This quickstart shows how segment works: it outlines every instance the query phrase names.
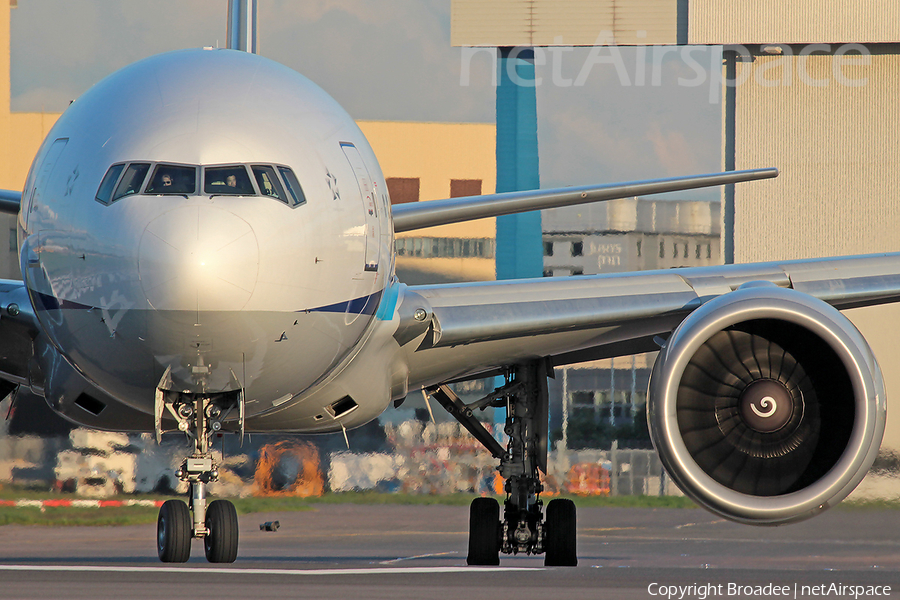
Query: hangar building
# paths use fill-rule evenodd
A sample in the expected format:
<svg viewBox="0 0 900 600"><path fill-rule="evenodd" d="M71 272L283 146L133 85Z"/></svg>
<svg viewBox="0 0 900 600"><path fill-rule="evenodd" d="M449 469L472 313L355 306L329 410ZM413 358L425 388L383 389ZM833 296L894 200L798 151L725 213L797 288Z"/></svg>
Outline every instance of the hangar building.
<svg viewBox="0 0 900 600"><path fill-rule="evenodd" d="M725 263L900 251L900 204L894 200L900 183L900 63L900 3L869 0L847 3L834 0L690 0L452 0L452 43L457 46L514 47L593 45L602 31L608 45L710 45L723 47L722 92L723 169L777 166L782 172L778 179L723 189L721 241ZM894 368L900 355L894 341L900 322L900 306L848 310L847 314L869 341L883 369L889 398L900 399L900 370ZM890 410L883 451L900 450L900 416Z"/></svg>

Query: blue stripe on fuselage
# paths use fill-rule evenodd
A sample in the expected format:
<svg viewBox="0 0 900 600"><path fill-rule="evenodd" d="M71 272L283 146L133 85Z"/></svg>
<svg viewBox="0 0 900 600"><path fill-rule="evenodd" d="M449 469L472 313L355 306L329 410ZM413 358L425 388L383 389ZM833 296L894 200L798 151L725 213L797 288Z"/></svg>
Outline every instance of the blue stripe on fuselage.
<svg viewBox="0 0 900 600"><path fill-rule="evenodd" d="M378 311L379 318L384 318L390 319L397 301L399 291L397 286L391 286L388 290L384 303L379 304L384 291L383 289L373 294L347 301L320 307L302 310L296 312L333 312L372 315ZM69 310L90 310L97 307L57 298L53 295L32 291L35 302L35 309L39 311L48 311L64 309ZM380 317L382 306L387 316Z"/></svg>
<svg viewBox="0 0 900 600"><path fill-rule="evenodd" d="M392 320L399 296L400 285L395 282L387 287L383 296L376 315L376 319L384 321L385 320Z"/></svg>
<svg viewBox="0 0 900 600"><path fill-rule="evenodd" d="M374 315L379 305L383 290L380 290L373 294L347 301L321 307L313 308L297 312L331 312L357 314Z"/></svg>

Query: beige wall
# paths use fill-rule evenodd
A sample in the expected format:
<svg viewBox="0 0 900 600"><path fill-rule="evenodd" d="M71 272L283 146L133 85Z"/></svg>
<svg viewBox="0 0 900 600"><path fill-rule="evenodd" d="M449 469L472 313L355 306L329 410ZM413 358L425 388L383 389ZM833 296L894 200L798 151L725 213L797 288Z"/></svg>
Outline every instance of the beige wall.
<svg viewBox="0 0 900 600"><path fill-rule="evenodd" d="M22 190L32 160L45 136L59 117L59 113L10 113L10 11L0 9L0 189ZM10 250L10 232L15 226L15 217L0 215L0 278L16 278L20 276L16 253Z"/></svg>
<svg viewBox="0 0 900 600"><path fill-rule="evenodd" d="M900 41L900 3L882 0L789 0L689 0L689 44L813 43L888 43Z"/></svg>
<svg viewBox="0 0 900 600"><path fill-rule="evenodd" d="M685 43L687 35L686 24L687 0L453 0L451 6L451 43L455 46L533 46L615 44L620 45Z"/></svg>
<svg viewBox="0 0 900 600"><path fill-rule="evenodd" d="M781 174L775 179L738 185L735 191L735 252L740 262L772 259L775 252L780 259L892 251L900 251L900 204L895 200L900 186L900 130L898 123L900 76L900 55L883 54L866 57L870 64L842 67L843 77L865 85L847 86L835 79L833 56L756 56L752 62L737 62L737 79L744 82L736 88L735 127L735 168L779 167ZM804 78L824 85L810 85Z"/></svg>
<svg viewBox="0 0 900 600"><path fill-rule="evenodd" d="M456 123L425 123L370 121L360 121L358 124L370 142L386 177L406 177L420 179L420 201L449 198L451 179L477 179L482 181L482 194L494 193L496 185L496 168L495 149L496 129L494 124ZM495 279L495 263L493 259L469 257L437 258L421 258L398 256L397 263L399 277L404 281L404 272L417 278L412 283L489 280ZM489 218L401 233L398 238L467 238L496 239L495 218Z"/></svg>
<svg viewBox="0 0 900 600"><path fill-rule="evenodd" d="M450 198L450 179L478 179L482 181L482 194L494 193L496 185L496 169L495 146L496 128L494 124L467 123L439 123L368 121L357 122L368 139L378 159L385 177L401 177L420 178L420 201ZM453 224L398 234L407 237L495 237L495 218L488 218L460 224Z"/></svg>
<svg viewBox="0 0 900 600"><path fill-rule="evenodd" d="M493 193L496 182L495 153L495 124L473 123L438 123L379 121L358 121L357 123L370 142L386 177L419 177L421 182L420 193L423 201L450 197L450 179L482 179L484 193Z"/></svg>
<svg viewBox="0 0 900 600"><path fill-rule="evenodd" d="M874 307L849 310L844 313L864 335L879 362L884 377L888 402L887 424L881 450L900 452L900 373L896 367L900 358L897 346L897 336L900 329L900 303L878 307Z"/></svg>

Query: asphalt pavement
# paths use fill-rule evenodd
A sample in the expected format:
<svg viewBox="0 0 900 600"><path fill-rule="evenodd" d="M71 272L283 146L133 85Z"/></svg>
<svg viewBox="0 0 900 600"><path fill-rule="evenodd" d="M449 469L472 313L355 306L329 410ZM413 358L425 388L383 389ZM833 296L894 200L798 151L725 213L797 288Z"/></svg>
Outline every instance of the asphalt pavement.
<svg viewBox="0 0 900 600"><path fill-rule="evenodd" d="M242 515L238 560L230 565L209 565L203 555L202 542L194 541L192 560L183 565L162 565L156 558L155 525L116 527L51 527L7 525L0 528L0 598L168 598L172 597L241 598L414 598L418 599L533 598L687 599L726 598L900 598L900 511L834 509L815 519L791 526L757 528L728 522L700 509L579 508L577 568L545 568L541 557L502 557L500 568L466 567L468 509L455 506L346 505L319 505L314 511ZM261 522L280 521L278 532L260 531Z"/></svg>

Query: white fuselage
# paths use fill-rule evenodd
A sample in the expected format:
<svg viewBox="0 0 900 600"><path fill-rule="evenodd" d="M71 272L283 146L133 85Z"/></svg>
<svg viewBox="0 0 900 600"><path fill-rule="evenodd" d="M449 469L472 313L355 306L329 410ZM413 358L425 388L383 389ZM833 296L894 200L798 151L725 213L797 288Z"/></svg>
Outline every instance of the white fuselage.
<svg viewBox="0 0 900 600"><path fill-rule="evenodd" d="M283 429L326 430L361 424L382 411L396 385L389 376L371 383L369 398L359 398L352 417L339 422L323 408L344 396L345 390L322 391L349 363L381 320L392 320L393 238L387 189L378 162L360 130L334 100L298 73L254 54L209 49L172 52L147 59L109 76L72 104L53 128L37 156L26 183L19 220L21 268L39 323L54 349L91 384L121 402L151 416L157 387L204 395L244 388L249 426L271 427L268 414L292 409L277 420ZM212 175L222 166L247 170L251 182L258 169L291 169L306 201L290 203L268 195L258 179L252 194L219 195ZM147 176L122 198L102 197L101 182L114 164L127 176L130 165L147 165ZM152 180L161 164L197 174L192 193L167 194Z"/></svg>

